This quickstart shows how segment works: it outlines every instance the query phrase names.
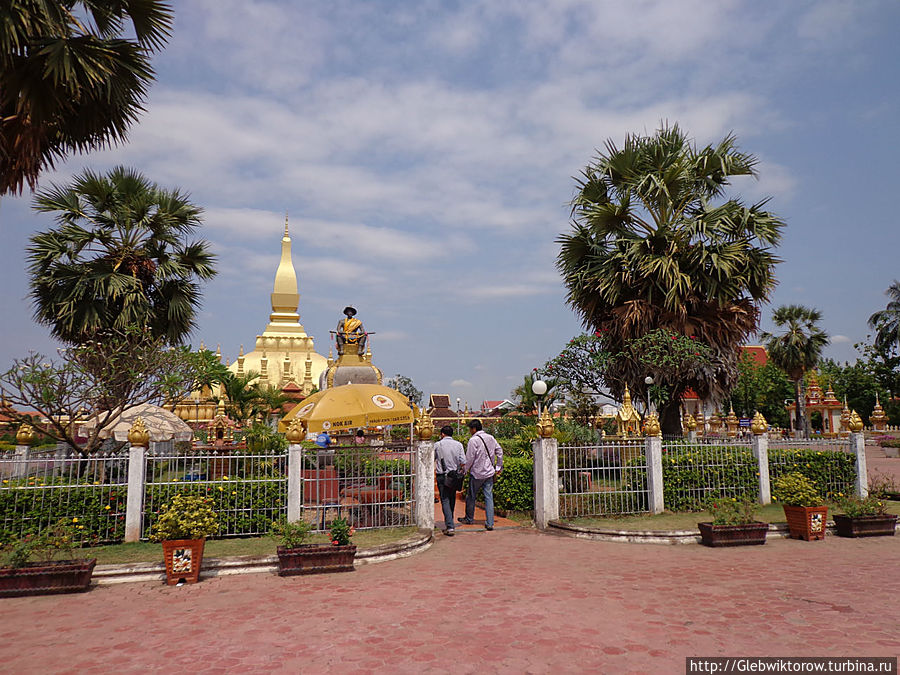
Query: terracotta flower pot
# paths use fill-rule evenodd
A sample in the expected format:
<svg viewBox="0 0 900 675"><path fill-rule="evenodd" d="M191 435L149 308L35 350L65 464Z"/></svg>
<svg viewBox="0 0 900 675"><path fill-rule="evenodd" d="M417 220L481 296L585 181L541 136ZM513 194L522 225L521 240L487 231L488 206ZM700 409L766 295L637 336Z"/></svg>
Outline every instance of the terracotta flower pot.
<svg viewBox="0 0 900 675"><path fill-rule="evenodd" d="M205 538L196 540L169 540L161 542L163 549L167 580L167 585L175 585L180 582L189 583L198 583L205 543Z"/></svg>
<svg viewBox="0 0 900 675"><path fill-rule="evenodd" d="M843 514L833 515L837 535L844 537L887 536L895 535L895 529L898 515L888 514L852 517Z"/></svg>
<svg viewBox="0 0 900 675"><path fill-rule="evenodd" d="M0 568L0 597L6 597L77 592L84 591L89 588L96 559L79 559L72 560L31 563L19 568Z"/></svg>
<svg viewBox="0 0 900 675"><path fill-rule="evenodd" d="M807 507L782 505L788 525L791 538L796 538L808 541L819 540L824 540L827 518L827 506Z"/></svg>
<svg viewBox="0 0 900 675"><path fill-rule="evenodd" d="M758 522L736 525L715 525L709 522L702 522L698 524L701 535L701 543L707 546L716 547L750 545L760 545L765 544L768 527L768 523Z"/></svg>
<svg viewBox="0 0 900 675"><path fill-rule="evenodd" d="M355 570L353 563L355 557L356 545L339 546L324 544L306 544L295 548L277 547L279 574L281 576L351 571Z"/></svg>

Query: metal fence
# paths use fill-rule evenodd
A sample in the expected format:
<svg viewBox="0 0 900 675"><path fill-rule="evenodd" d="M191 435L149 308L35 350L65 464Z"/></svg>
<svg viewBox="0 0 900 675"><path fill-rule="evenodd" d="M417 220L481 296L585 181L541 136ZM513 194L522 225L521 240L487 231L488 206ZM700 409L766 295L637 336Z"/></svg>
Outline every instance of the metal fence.
<svg viewBox="0 0 900 675"><path fill-rule="evenodd" d="M346 518L354 527L361 529L406 526L414 523L415 492L414 488L415 456L409 446L383 446L351 445L334 447L327 449L308 450L303 452L301 518L312 524L315 530L325 530L335 518Z"/></svg>
<svg viewBox="0 0 900 675"><path fill-rule="evenodd" d="M648 511L649 493L647 485L647 467L643 438L625 441L611 441L593 445L562 445L558 450L560 518L567 519L583 516L636 513Z"/></svg>
<svg viewBox="0 0 900 675"><path fill-rule="evenodd" d="M662 450L662 468L664 480L664 503L666 509L674 511L695 511L704 509L712 498L747 496L756 499L759 494L759 478L758 463L749 444L736 439L708 439L699 442L683 440L664 442Z"/></svg>
<svg viewBox="0 0 900 675"><path fill-rule="evenodd" d="M847 439L829 438L814 438L810 439L770 439L768 448L770 479L774 482L781 475L796 471L804 474L825 489L824 497L829 500L853 494L856 477L856 458Z"/></svg>
<svg viewBox="0 0 900 675"><path fill-rule="evenodd" d="M219 520L218 537L260 535L270 532L274 521L286 515L287 503L287 451L270 453L250 451L242 448L218 448L211 446L200 446L183 451L169 451L149 450L146 455L146 465L141 533L142 538L149 538L160 509L176 493L202 495L210 497Z"/></svg>
<svg viewBox="0 0 900 675"><path fill-rule="evenodd" d="M103 452L82 456L73 451L51 450L44 451L15 452L0 454L0 542L35 533L62 520L69 524L78 538L85 543L100 543L121 541L124 535L127 491L127 451Z"/></svg>

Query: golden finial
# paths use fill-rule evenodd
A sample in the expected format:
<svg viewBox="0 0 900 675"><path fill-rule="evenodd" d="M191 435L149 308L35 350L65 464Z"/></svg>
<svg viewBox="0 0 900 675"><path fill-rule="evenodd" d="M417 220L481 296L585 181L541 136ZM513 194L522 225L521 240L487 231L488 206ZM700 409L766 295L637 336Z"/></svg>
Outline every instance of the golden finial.
<svg viewBox="0 0 900 675"><path fill-rule="evenodd" d="M142 417L137 417L133 423L128 433L127 438L129 442L132 446L147 446L150 439L150 434L146 427Z"/></svg>
<svg viewBox="0 0 900 675"><path fill-rule="evenodd" d="M848 426L851 432L857 433L863 430L864 426L862 420L858 414L854 409L850 415Z"/></svg>
<svg viewBox="0 0 900 675"><path fill-rule="evenodd" d="M219 397L216 409L216 416L221 417L225 415L224 398Z"/></svg>
<svg viewBox="0 0 900 675"><path fill-rule="evenodd" d="M288 218L288 213L286 210L285 219L285 224L284 237L289 237Z"/></svg>
<svg viewBox="0 0 900 675"><path fill-rule="evenodd" d="M626 382L624 390L623 403L623 407L631 407L632 405L631 397L629 389Z"/></svg>
<svg viewBox="0 0 900 675"><path fill-rule="evenodd" d="M305 425L304 422L296 418L294 418L288 427L285 436L289 443L293 444L297 444L303 441L306 435Z"/></svg>
<svg viewBox="0 0 900 675"><path fill-rule="evenodd" d="M244 357L244 349L242 344L241 343L239 351L239 355L237 355L241 358Z"/></svg>
<svg viewBox="0 0 900 675"><path fill-rule="evenodd" d="M222 354L220 344L217 344L216 355L217 359L221 362L222 358Z"/></svg>
<svg viewBox="0 0 900 675"><path fill-rule="evenodd" d="M697 422L693 415L688 414L685 419L684 426L690 431L694 431L697 426Z"/></svg>
<svg viewBox="0 0 900 675"><path fill-rule="evenodd" d="M555 431L555 426L552 418L549 413L547 408L545 406L538 421L537 426L538 434L540 438L548 438L552 437Z"/></svg>
<svg viewBox="0 0 900 675"><path fill-rule="evenodd" d="M651 411L646 415L644 422L644 435L654 437L661 435L661 429L658 416L655 411Z"/></svg>
<svg viewBox="0 0 900 675"><path fill-rule="evenodd" d="M751 432L755 435L762 435L768 430L768 424L761 412L757 411L754 416L751 423Z"/></svg>
<svg viewBox="0 0 900 675"><path fill-rule="evenodd" d="M201 341L199 350L201 351L205 351L206 349L204 341Z"/></svg>
<svg viewBox="0 0 900 675"><path fill-rule="evenodd" d="M16 435L16 439L17 445L30 445L34 438L34 433L33 428L30 424L24 423L19 428Z"/></svg>
<svg viewBox="0 0 900 675"><path fill-rule="evenodd" d="M417 421L417 432L419 440L431 440L434 432L434 426L433 421L428 411L423 408Z"/></svg>

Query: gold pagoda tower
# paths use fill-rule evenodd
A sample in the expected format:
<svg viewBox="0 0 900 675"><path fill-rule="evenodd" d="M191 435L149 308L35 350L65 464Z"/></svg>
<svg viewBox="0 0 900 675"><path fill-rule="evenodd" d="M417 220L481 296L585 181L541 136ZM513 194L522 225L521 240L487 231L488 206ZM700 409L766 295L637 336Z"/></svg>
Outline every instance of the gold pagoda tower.
<svg viewBox="0 0 900 675"><path fill-rule="evenodd" d="M262 334L256 336L255 350L244 355L242 345L238 358L227 368L239 376L252 370L259 373L259 386L281 389L292 383L307 396L318 383L321 375L328 365L325 357L315 352L314 339L306 333L298 312L300 296L296 272L292 262L291 241L286 215L284 232L281 244L281 257L275 276L273 290L271 294L271 311L268 324Z"/></svg>

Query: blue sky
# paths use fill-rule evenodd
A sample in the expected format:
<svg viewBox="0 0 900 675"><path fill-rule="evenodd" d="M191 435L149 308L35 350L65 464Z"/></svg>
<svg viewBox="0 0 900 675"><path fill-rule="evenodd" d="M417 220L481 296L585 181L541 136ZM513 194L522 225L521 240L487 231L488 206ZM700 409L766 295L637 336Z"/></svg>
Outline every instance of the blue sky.
<svg viewBox="0 0 900 675"><path fill-rule="evenodd" d="M172 42L154 61L158 76L145 114L125 146L72 158L40 183L64 182L83 167L133 166L164 186L184 188L206 211L204 234L220 258L218 277L205 286L203 310L192 343L220 344L231 360L265 328L285 211L289 212L301 295L301 322L327 355L329 335L346 304L354 304L373 338L374 361L388 374L404 373L427 393L447 393L475 405L484 399L505 398L525 373L554 355L579 328L555 269L556 237L568 228L568 204L579 172L609 137L620 144L627 132L652 132L663 119L678 123L703 145L734 131L743 150L759 156L759 180L741 179L733 191L750 202L771 195L770 207L787 221L773 305L799 303L819 308L832 341L826 355L843 360L856 358L852 344L866 337L866 317L886 304L884 291L899 274L900 228L895 224L900 140L900 4L892 0L860 2L764 2L540 0L444 2L262 2L250 0L175 1L176 25ZM0 367L31 349L49 353L55 348L46 330L32 323L23 258L29 236L52 222L30 210L31 195L0 201Z"/></svg>

